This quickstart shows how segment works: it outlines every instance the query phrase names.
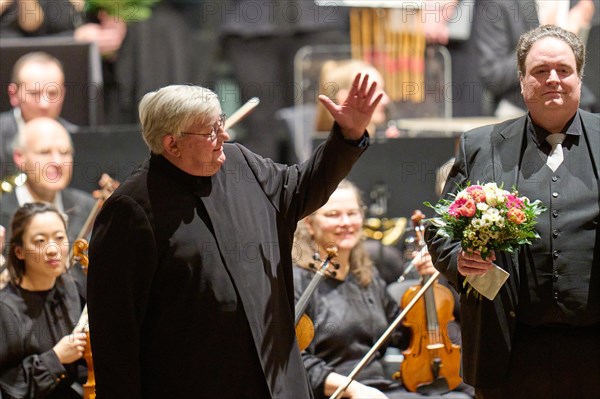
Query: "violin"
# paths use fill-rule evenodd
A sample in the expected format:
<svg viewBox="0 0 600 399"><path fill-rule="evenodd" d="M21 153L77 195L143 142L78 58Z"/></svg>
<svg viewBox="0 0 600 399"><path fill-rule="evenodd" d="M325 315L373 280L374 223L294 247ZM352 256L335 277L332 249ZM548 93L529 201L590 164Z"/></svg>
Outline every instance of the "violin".
<svg viewBox="0 0 600 399"><path fill-rule="evenodd" d="M449 289L435 281L431 288L426 290L422 297L406 315L403 324L411 329L412 335L409 347L403 352L404 358L399 371L394 377L402 380L403 384L409 391L423 393L442 393L451 391L463 381L459 374L460 366L460 346L451 342L447 332L448 323L453 320L454 299ZM425 283L432 277L423 275L421 284L409 288L402 298L400 307L405 308ZM411 217L420 246L424 248L423 229L421 222L424 216L420 211L415 211Z"/></svg>
<svg viewBox="0 0 600 399"><path fill-rule="evenodd" d="M71 266L77 262L81 265L83 271L87 274L89 265L88 250L89 245L86 239L82 237L88 236L94 221L104 202L112 193L119 184L104 173L100 181L101 189L94 192L94 196L97 200L94 206L71 248L70 258L71 260ZM92 352L90 338L88 310L86 304L83 310L76 328L74 332L85 332L87 344L85 348L83 356L87 366L88 372L87 380L83 387L84 389L84 399L96 399L95 384L96 386Z"/></svg>
<svg viewBox="0 0 600 399"><path fill-rule="evenodd" d="M88 313L86 304L83 310L82 314L77 325L76 332L86 332L86 345L83 356L87 366L88 372L87 380L83 387L84 389L84 399L95 399L96 395L95 390L95 377L92 353L91 348ZM73 253L72 262L78 261L81 265L83 270L87 273L89 263L89 259L87 253L89 244L86 239L81 238L76 240L73 244L72 249Z"/></svg>
<svg viewBox="0 0 600 399"><path fill-rule="evenodd" d="M335 246L327 248L327 256L318 269L307 287L298 300L295 305L295 328L298 345L301 351L305 350L310 344L314 337L314 325L311 319L305 312L307 306L310 298L323 278L328 274L335 275L335 271L331 272L328 269L331 261L337 254L337 248Z"/></svg>

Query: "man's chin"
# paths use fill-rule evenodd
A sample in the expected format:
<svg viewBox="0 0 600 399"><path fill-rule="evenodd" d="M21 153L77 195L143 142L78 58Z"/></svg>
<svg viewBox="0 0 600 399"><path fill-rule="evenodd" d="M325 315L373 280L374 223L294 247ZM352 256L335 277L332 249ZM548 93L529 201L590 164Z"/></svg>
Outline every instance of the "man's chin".
<svg viewBox="0 0 600 399"><path fill-rule="evenodd" d="M554 98L550 99L547 99L544 103L545 107L549 109L558 109L563 108L565 104L563 99L561 98Z"/></svg>
<svg viewBox="0 0 600 399"><path fill-rule="evenodd" d="M226 156L224 152L222 150L221 152L217 158L215 162L215 163L219 165L219 168L226 160Z"/></svg>

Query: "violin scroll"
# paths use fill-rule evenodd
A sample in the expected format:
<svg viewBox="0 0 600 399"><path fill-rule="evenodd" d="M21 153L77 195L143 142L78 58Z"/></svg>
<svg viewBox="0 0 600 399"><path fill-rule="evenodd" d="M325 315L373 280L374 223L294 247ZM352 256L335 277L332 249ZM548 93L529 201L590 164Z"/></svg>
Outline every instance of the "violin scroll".
<svg viewBox="0 0 600 399"><path fill-rule="evenodd" d="M85 239L81 238L74 241L72 248L72 252L71 265L78 261L81 265L83 270L87 273L89 263L88 252L89 242Z"/></svg>

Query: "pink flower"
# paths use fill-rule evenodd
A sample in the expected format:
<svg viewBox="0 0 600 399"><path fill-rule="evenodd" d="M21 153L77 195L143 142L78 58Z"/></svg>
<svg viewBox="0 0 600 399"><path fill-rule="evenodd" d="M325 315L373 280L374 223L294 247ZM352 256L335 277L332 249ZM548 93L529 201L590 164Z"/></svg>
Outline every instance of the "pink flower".
<svg viewBox="0 0 600 399"><path fill-rule="evenodd" d="M461 216L466 217L471 217L475 215L476 211L476 204L474 200L470 198L469 199L463 198L459 198L451 204L447 212L453 217L457 218Z"/></svg>
<svg viewBox="0 0 600 399"><path fill-rule="evenodd" d="M465 198L458 198L449 206L448 210L448 214L455 218L457 218L461 215L458 213L458 209L464 205L465 202L466 204L467 199Z"/></svg>
<svg viewBox="0 0 600 399"><path fill-rule="evenodd" d="M522 199L518 197L513 194L508 194L506 197L506 205L508 209L515 208L521 209L524 207L524 203Z"/></svg>
<svg viewBox="0 0 600 399"><path fill-rule="evenodd" d="M507 219L511 222L517 224L522 224L526 219L526 217L525 212L520 209L516 207L512 207L507 213Z"/></svg>
<svg viewBox="0 0 600 399"><path fill-rule="evenodd" d="M478 185L474 185L473 186L469 186L466 190L469 195L478 203L482 203L486 201L486 198L485 193L482 186Z"/></svg>

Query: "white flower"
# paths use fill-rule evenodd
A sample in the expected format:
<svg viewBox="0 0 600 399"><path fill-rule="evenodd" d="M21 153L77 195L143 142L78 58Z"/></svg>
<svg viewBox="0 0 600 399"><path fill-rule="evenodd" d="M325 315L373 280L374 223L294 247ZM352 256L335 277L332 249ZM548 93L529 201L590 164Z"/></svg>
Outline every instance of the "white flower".
<svg viewBox="0 0 600 399"><path fill-rule="evenodd" d="M504 203L506 199L506 196L510 194L508 191L500 189L497 189L496 194L496 198L498 203Z"/></svg>
<svg viewBox="0 0 600 399"><path fill-rule="evenodd" d="M487 210L489 207L490 206L486 203L477 203L477 209L483 212Z"/></svg>
<svg viewBox="0 0 600 399"><path fill-rule="evenodd" d="M489 208L481 215L482 224L487 227L491 227L495 222L501 218L499 211L495 208Z"/></svg>
<svg viewBox="0 0 600 399"><path fill-rule="evenodd" d="M486 204L492 207L496 206L498 202L497 197L498 188L496 184L497 183L487 183L487 184L483 186L483 188L486 198Z"/></svg>
<svg viewBox="0 0 600 399"><path fill-rule="evenodd" d="M473 218L471 221L471 225L477 230L484 226L485 225L481 218Z"/></svg>
<svg viewBox="0 0 600 399"><path fill-rule="evenodd" d="M461 198L465 199L469 199L470 197L466 190L466 189L461 191L456 195L456 199L460 199Z"/></svg>

